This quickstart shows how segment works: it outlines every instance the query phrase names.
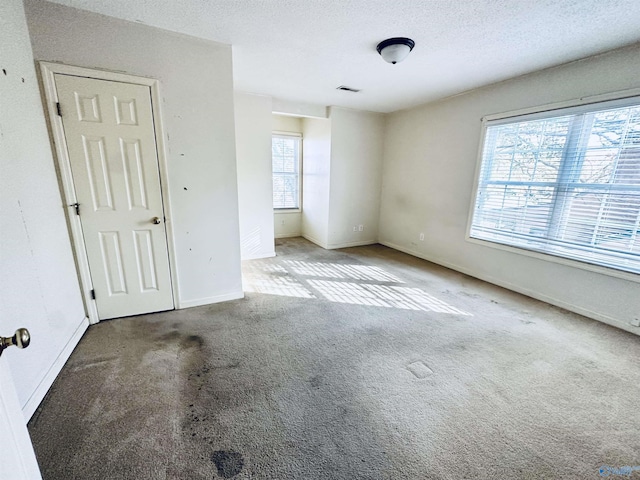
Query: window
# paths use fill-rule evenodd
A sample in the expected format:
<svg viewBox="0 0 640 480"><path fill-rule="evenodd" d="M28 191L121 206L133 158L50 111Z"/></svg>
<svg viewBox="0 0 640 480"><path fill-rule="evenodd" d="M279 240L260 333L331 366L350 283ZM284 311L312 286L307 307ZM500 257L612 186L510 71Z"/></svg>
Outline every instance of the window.
<svg viewBox="0 0 640 480"><path fill-rule="evenodd" d="M274 209L300 209L300 187L301 183L300 172L300 149L301 139L299 136L279 134L272 135L272 167L273 189L273 205Z"/></svg>
<svg viewBox="0 0 640 480"><path fill-rule="evenodd" d="M474 211L469 233L469 237L640 274L640 96L628 99L544 112L536 114L487 121Z"/></svg>

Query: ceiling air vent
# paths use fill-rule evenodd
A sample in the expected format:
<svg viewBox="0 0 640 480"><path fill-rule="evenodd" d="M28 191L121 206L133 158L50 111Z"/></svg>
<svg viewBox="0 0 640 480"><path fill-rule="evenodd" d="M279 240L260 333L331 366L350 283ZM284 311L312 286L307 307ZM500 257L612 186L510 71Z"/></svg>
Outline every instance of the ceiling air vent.
<svg viewBox="0 0 640 480"><path fill-rule="evenodd" d="M360 92L360 89L357 89L342 85L336 88L339 90L351 92L355 93Z"/></svg>

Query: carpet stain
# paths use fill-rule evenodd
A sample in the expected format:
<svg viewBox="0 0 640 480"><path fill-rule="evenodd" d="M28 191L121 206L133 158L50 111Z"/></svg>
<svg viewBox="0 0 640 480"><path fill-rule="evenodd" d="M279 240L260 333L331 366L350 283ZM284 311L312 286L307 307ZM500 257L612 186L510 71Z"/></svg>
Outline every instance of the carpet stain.
<svg viewBox="0 0 640 480"><path fill-rule="evenodd" d="M178 341L182 338L182 336L178 330L173 330L171 331L163 334L157 337L157 341L160 343L165 344L165 345L172 344Z"/></svg>
<svg viewBox="0 0 640 480"><path fill-rule="evenodd" d="M322 384L322 377L318 375L316 375L310 379L310 383L313 388L320 388Z"/></svg>
<svg viewBox="0 0 640 480"><path fill-rule="evenodd" d="M197 335L190 335L182 340L181 345L184 348L188 348L195 347L202 351L205 344L204 340L201 336Z"/></svg>
<svg viewBox="0 0 640 480"><path fill-rule="evenodd" d="M219 475L223 478L231 478L237 475L241 472L244 465L244 461L243 457L240 453L233 451L228 451L220 450L214 452L211 456L211 460L215 465Z"/></svg>

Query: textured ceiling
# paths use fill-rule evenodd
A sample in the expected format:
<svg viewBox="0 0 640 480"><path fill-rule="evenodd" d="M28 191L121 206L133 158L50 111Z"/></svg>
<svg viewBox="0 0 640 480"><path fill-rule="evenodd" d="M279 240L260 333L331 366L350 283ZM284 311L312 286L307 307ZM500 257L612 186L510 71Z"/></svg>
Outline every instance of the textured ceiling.
<svg viewBox="0 0 640 480"><path fill-rule="evenodd" d="M640 41L640 0L135 0L55 0L59 3L149 25L233 45L235 89L239 91L266 94L285 100L385 112L394 111L530 72L581 58ZM417 46L405 61L396 65L386 64L375 51L376 44L387 37L406 36L415 40ZM360 93L337 91L339 84L361 89Z"/></svg>

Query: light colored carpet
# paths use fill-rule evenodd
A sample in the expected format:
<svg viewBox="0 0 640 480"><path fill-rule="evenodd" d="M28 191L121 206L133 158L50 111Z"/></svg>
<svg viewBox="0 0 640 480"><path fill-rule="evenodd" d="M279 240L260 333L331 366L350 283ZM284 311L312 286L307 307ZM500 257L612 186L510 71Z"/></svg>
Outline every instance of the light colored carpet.
<svg viewBox="0 0 640 480"><path fill-rule="evenodd" d="M600 478L599 468L640 466L640 337L635 336L380 246L325 251L299 238L279 241L277 258L244 262L247 298L222 304L103 322L89 329L28 426L45 479L195 479L575 479ZM625 478L640 478L640 470Z"/></svg>

